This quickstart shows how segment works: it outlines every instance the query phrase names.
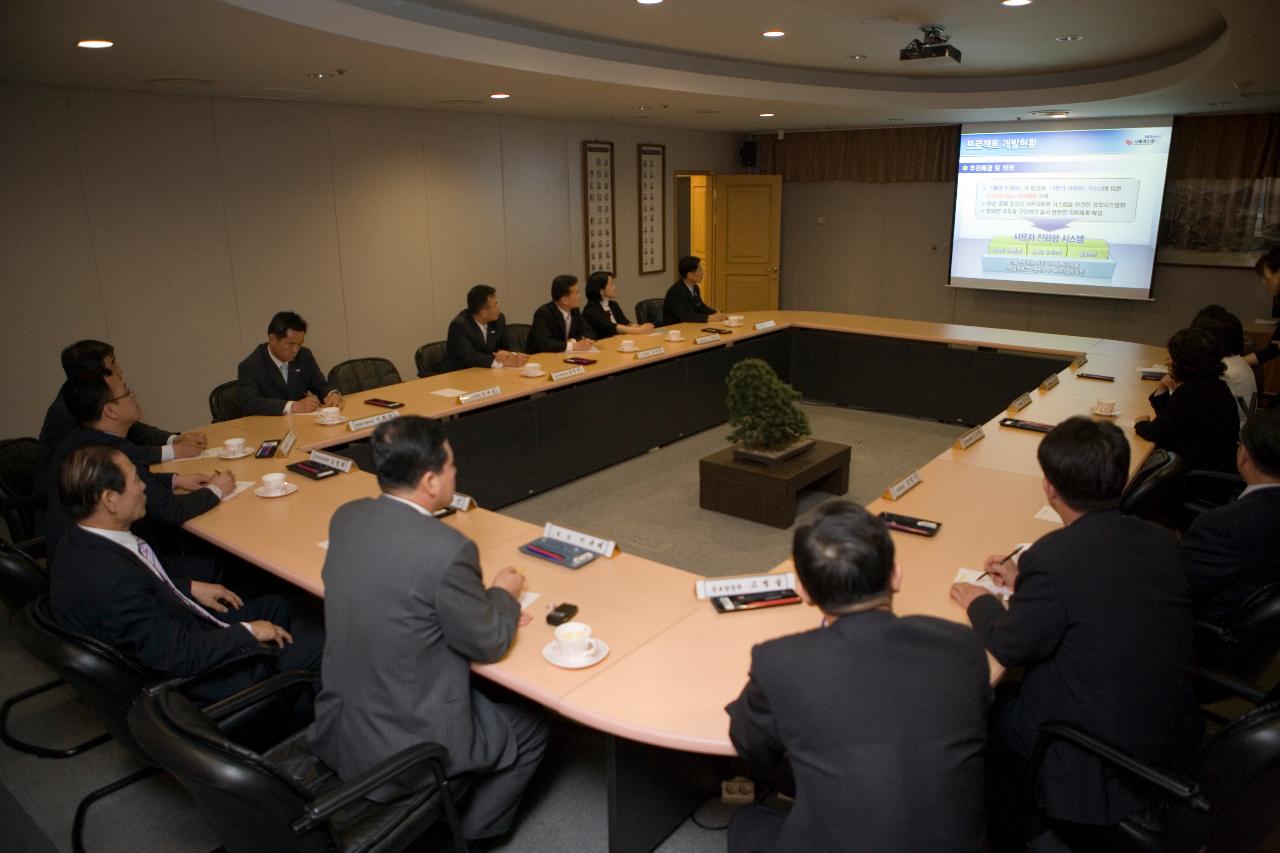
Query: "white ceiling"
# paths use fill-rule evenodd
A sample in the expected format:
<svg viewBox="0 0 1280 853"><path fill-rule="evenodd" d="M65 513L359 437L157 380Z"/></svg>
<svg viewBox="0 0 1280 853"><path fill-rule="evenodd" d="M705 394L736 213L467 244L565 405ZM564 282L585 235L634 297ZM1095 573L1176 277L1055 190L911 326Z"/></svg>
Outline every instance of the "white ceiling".
<svg viewBox="0 0 1280 853"><path fill-rule="evenodd" d="M1014 119L1036 109L1066 109L1081 117L1280 110L1280 62L1275 61L1275 34L1280 31L1280 1L1261 0L1037 0L1027 7L1006 8L994 0L789 0L670 0L648 7L629 0L155 0L0 2L0 79L53 84L611 120L733 131L786 130ZM944 24L965 61L899 62L897 53L926 24ZM111 38L117 47L97 52L75 48L76 39ZM787 31L781 40L760 37L768 27ZM511 92L509 101L489 101L493 91ZM152 82L159 78L190 78L194 83ZM1079 42L1056 42L1061 35L1081 35ZM344 71L325 80L307 74Z"/></svg>

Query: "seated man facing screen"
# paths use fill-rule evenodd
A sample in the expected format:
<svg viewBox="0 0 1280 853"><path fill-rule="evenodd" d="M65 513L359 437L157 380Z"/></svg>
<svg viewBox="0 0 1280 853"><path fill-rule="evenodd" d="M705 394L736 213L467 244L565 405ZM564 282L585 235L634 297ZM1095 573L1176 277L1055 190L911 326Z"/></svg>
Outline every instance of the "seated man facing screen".
<svg viewBox="0 0 1280 853"><path fill-rule="evenodd" d="M1037 451L1047 500L1066 525L1040 538L1015 562L1003 556L988 557L984 569L1013 593L1007 606L981 586L957 582L950 596L965 609L980 641L1004 667L1026 667L1019 691L1002 684L992 713L989 779L1010 789L989 794L995 828L1005 829L1011 847L1045 833L1044 823L1013 812L1025 796L1025 771L1043 724L1052 720L1073 723L1145 761L1177 773L1198 742L1202 728L1186 672L1192 661L1190 603L1176 539L1170 531L1117 510L1126 481L1130 449L1122 432L1113 425L1073 416L1045 434ZM1039 808L1071 830L1113 824L1147 806L1145 787L1067 743L1049 747L1038 780Z"/></svg>
<svg viewBox="0 0 1280 853"><path fill-rule="evenodd" d="M668 325L676 323L720 321L726 316L703 302L699 285L703 280L705 272L701 259L695 256L688 256L680 259L678 263L679 280L672 284L665 295L663 306L663 322Z"/></svg>
<svg viewBox="0 0 1280 853"><path fill-rule="evenodd" d="M823 627L754 647L749 680L740 697L728 706L731 738L740 755L769 766L789 760L796 783L795 805L788 816L760 803L736 810L729 829L729 853L767 853L771 851L984 851L983 754L990 689L987 659L981 645L963 625L926 616L895 617L891 601L903 582L884 523L853 503L832 500L795 531L793 549L799 595L824 613Z"/></svg>
<svg viewBox="0 0 1280 853"><path fill-rule="evenodd" d="M467 307L452 320L448 328L444 366L446 372L472 367L520 367L527 361L527 355L515 351L514 343L508 333L505 318L501 312L495 288L484 284L477 284L467 293Z"/></svg>
<svg viewBox="0 0 1280 853"><path fill-rule="evenodd" d="M343 779L349 779L405 748L424 741L438 742L449 750L444 764L447 775L472 774L463 812L463 831L469 840L501 835L509 829L519 799L546 749L547 725L540 711L522 704L496 703L472 686L471 663L501 660L513 643L518 625L528 624L518 602L525 579L508 566L497 573L488 589L483 586L476 543L431 514L450 503L456 479L453 454L440 422L412 415L378 425L371 436L371 453L382 495L353 501L339 508L329 523L329 544L322 571L327 639L324 654L324 686L315 703L315 722L309 735L312 749ZM423 766L415 773L369 795L384 802L429 783L430 775Z"/></svg>
<svg viewBox="0 0 1280 853"><path fill-rule="evenodd" d="M303 345L308 325L299 314L283 310L273 316L267 328L267 341L259 346L238 365L237 394L244 415L273 415L314 412L322 406L341 406L343 397L326 379L310 350Z"/></svg>
<svg viewBox="0 0 1280 853"><path fill-rule="evenodd" d="M1247 486L1236 501L1200 514L1181 539L1181 549L1188 568L1191 593L1197 616L1214 621L1226 620L1257 591L1266 585L1280 582L1280 408L1258 410L1245 424L1237 454L1237 467Z"/></svg>
<svg viewBox="0 0 1280 853"><path fill-rule="evenodd" d="M261 642L278 646L279 656L258 666L239 668L201 684L191 695L209 703L237 692L275 670L318 669L324 638L317 632L300 633L296 641L290 633L290 610L282 598L267 596L245 602L224 586L171 577L153 550L130 530L146 513L146 485L134 464L121 451L100 444L75 449L61 464L59 482L60 500L73 522L50 567L50 598L54 618L63 628L99 639L149 670L166 677L187 677L259 648Z"/></svg>
<svg viewBox="0 0 1280 853"><path fill-rule="evenodd" d="M527 343L528 354L590 351L594 343L579 309L581 298L577 277L565 274L554 277L551 287L551 301L535 310Z"/></svg>

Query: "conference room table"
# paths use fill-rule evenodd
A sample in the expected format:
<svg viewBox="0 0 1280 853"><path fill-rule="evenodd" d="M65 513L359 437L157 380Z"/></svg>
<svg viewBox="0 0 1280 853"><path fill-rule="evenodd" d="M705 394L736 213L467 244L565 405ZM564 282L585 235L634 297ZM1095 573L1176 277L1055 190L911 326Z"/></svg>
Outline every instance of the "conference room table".
<svg viewBox="0 0 1280 853"><path fill-rule="evenodd" d="M537 600L525 606L534 621L520 629L509 653L500 662L473 667L478 674L608 737L609 850L650 850L702 800L716 780L711 764L689 760L689 754L732 756L725 705L736 697L746 680L752 646L772 638L818 627L821 616L815 608L800 605L721 615L695 595L695 574L622 551L574 571L526 556L517 548L542 533L541 527L479 507L442 519L477 542L486 583L505 565L520 568ZM661 345L665 351L645 360L617 350L617 339L603 341L583 374L560 381L525 378L512 369L473 368L347 396L343 414L354 419L386 412L362 402L374 395L405 403L400 412L445 419L450 435L470 417L502 416L514 407L580 383L607 382L641 369L677 370L666 360L694 361L677 369L692 372L717 350L745 348L753 338L793 334L785 349L773 339L762 352L798 379L837 396L866 390L832 385L831 367L803 362L809 352L857 359L847 367L853 384L875 371L878 346L943 376L973 377L975 394L1009 402L1025 391L1032 401L1014 417L1049 423L1086 413L1097 400L1114 400L1136 470L1152 446L1132 433L1133 418L1151 412L1146 398L1156 383L1139 379L1138 368L1165 361L1163 349L1125 342L823 313L775 311L746 314L746 323L716 342L697 344L703 324L683 324L685 341L673 344L654 336L630 336L642 350ZM985 436L966 449L950 448L917 470L920 482L896 500L877 498L867 508L927 518L943 525L934 538L892 533L905 580L893 604L898 615L923 614L965 623L966 615L948 596L959 567L980 568L987 554L1007 552L1061 526L1047 504L1035 455L1041 434L999 426L1006 411L987 408L978 422ZM289 473L297 492L264 500L248 490L185 524L190 532L320 597L329 518L342 503L379 494L374 476L357 469L317 482ZM228 437L244 437L249 447L292 431L298 440L289 459L190 459L157 465L156 470L189 471L232 470L239 481L254 482L317 449L334 449L367 436L371 429L319 424L313 415L241 418L204 427L212 447ZM542 615L559 601L571 601L611 651L599 664L576 671L554 667L541 656L553 633ZM1114 383L1084 379L1067 363L1083 353L1089 361L1081 370L1113 375ZM474 403L460 404L453 392L496 387L499 395ZM919 405L892 386L879 394L891 410ZM1038 390L1046 363L1059 382L1047 391ZM561 369L559 353L536 356L550 369ZM588 534L613 539L615 530L586 530ZM791 571L790 561L757 570ZM993 682L1001 676L999 664L989 658ZM1001 373L983 376L981 368L995 366ZM512 423L510 432L527 431L527 424ZM459 456L459 479L464 479L466 460Z"/></svg>

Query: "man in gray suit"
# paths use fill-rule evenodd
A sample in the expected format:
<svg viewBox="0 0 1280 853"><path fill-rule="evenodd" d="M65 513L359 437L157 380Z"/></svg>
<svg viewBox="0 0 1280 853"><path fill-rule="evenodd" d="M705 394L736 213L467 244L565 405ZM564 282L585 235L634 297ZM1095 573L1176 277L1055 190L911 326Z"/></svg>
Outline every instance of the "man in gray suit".
<svg viewBox="0 0 1280 853"><path fill-rule="evenodd" d="M500 570L487 590L483 585L476 544L431 514L447 505L454 492L456 471L452 452L439 422L411 415L381 424L372 435L372 458L382 493L377 499L358 499L339 508L330 522L330 542L324 566L326 638L323 660L323 688L316 701L310 747L345 780L415 743L433 740L449 749L444 769L448 775L473 774L469 797L463 804L463 831L469 840L501 835L509 829L518 801L546 749L547 723L535 707L494 702L471 686L470 663L500 660L512 644L517 627L528 622L517 603L525 579L511 567ZM427 784L430 775L425 766L370 795L384 802Z"/></svg>

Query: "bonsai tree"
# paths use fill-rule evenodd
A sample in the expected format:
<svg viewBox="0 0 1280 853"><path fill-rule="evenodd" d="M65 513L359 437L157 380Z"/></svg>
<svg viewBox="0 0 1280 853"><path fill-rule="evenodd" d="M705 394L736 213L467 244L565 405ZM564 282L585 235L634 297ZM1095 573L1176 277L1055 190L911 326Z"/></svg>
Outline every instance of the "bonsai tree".
<svg viewBox="0 0 1280 853"><path fill-rule="evenodd" d="M734 428L728 437L730 442L739 442L749 450L773 451L787 446L812 433L806 415L793 404L800 394L781 380L764 360L752 358L738 362L730 371L727 381L727 404L730 425Z"/></svg>

